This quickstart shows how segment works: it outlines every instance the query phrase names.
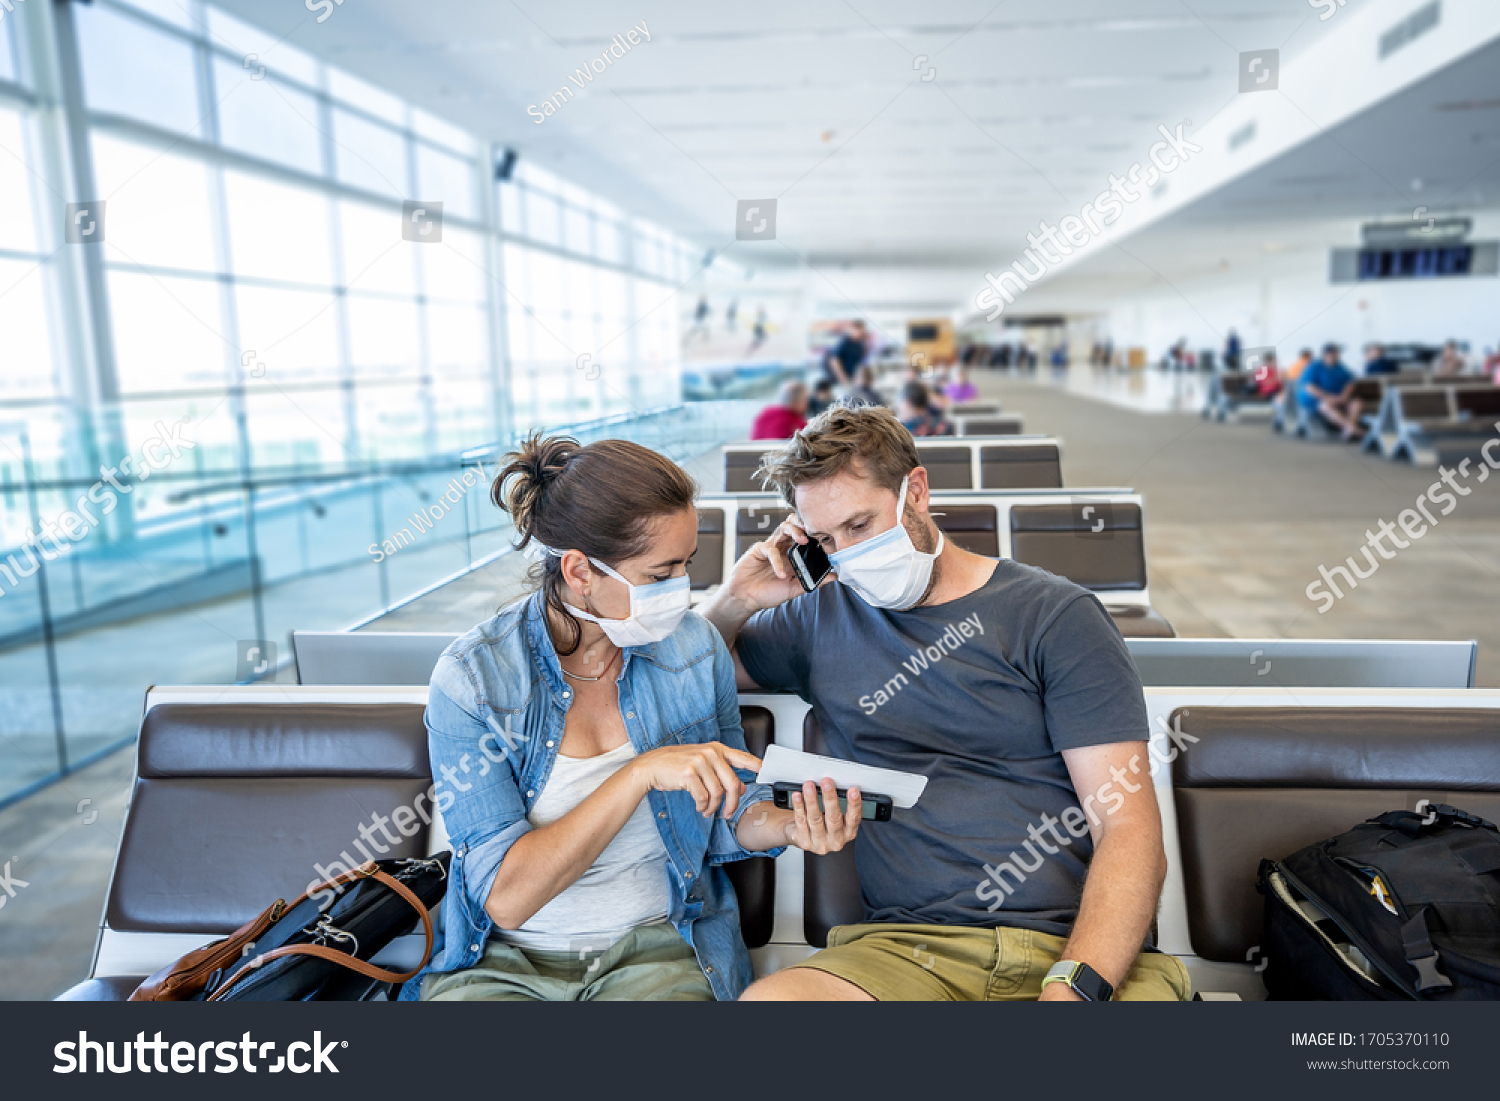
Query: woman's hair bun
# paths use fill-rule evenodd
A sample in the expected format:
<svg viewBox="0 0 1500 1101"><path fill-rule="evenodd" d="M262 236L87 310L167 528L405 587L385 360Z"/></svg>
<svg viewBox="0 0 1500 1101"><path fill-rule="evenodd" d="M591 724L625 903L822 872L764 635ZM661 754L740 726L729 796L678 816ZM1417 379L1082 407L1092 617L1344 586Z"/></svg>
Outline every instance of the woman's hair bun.
<svg viewBox="0 0 1500 1101"><path fill-rule="evenodd" d="M564 436L544 437L538 432L526 439L517 450L506 456L508 463L492 483L491 496L492 502L511 516L521 540L518 546L524 548L534 536L535 518L548 489L563 473L570 458L582 448L577 440Z"/></svg>

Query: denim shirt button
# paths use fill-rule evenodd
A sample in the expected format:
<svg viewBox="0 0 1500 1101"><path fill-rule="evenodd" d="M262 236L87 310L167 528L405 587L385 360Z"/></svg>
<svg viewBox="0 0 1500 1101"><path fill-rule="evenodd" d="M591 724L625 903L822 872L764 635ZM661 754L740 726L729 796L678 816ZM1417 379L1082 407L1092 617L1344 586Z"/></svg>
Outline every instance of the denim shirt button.
<svg viewBox="0 0 1500 1101"><path fill-rule="evenodd" d="M626 717L632 719L636 716L633 711L627 712Z"/></svg>
<svg viewBox="0 0 1500 1101"><path fill-rule="evenodd" d="M551 748L555 745L554 741L550 740L546 742L546 747Z"/></svg>
<svg viewBox="0 0 1500 1101"><path fill-rule="evenodd" d="M658 818L663 819L667 818L667 814L664 810L658 813Z"/></svg>
<svg viewBox="0 0 1500 1101"><path fill-rule="evenodd" d="M528 798L534 798L536 794L534 790L530 790L526 793Z"/></svg>
<svg viewBox="0 0 1500 1101"><path fill-rule="evenodd" d="M570 698L571 694L570 690L564 689L561 694L564 699Z"/></svg>
<svg viewBox="0 0 1500 1101"><path fill-rule="evenodd" d="M694 873L690 871L685 874L686 880L691 881L694 877Z"/></svg>
<svg viewBox="0 0 1500 1101"><path fill-rule="evenodd" d="M710 965L704 967L704 971L706 975L712 975L714 972L714 968Z"/></svg>
<svg viewBox="0 0 1500 1101"><path fill-rule="evenodd" d="M470 951L476 953L480 951L480 945L476 943L470 946Z"/></svg>

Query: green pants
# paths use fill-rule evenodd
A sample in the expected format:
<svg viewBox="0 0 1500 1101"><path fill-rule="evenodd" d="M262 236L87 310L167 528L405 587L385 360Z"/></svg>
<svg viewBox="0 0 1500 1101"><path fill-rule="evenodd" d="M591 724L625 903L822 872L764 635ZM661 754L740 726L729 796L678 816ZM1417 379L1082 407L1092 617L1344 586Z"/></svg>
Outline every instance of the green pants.
<svg viewBox="0 0 1500 1101"><path fill-rule="evenodd" d="M1065 938L1019 928L1002 927L990 928L889 923L868 923L833 927L828 934L828 947L796 965L825 971L858 986L877 1000L1032 1000L1040 996L1043 979L1066 945ZM1172 955L1142 951L1114 1000L1187 1000L1191 994L1191 981L1183 964Z"/></svg>
<svg viewBox="0 0 1500 1101"><path fill-rule="evenodd" d="M481 958L471 969L429 976L423 981L421 1000L462 1001L508 1000L533 1001L627 1000L634 1001L714 1001L715 995L700 967L694 951L672 924L665 922L636 928L603 952L526 950L491 939Z"/></svg>

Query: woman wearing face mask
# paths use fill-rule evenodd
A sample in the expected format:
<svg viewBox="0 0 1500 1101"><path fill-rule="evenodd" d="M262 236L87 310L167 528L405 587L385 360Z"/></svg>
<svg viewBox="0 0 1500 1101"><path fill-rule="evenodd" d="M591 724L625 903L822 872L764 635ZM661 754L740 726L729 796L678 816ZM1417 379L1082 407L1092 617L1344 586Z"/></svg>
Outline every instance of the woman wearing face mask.
<svg viewBox="0 0 1500 1101"><path fill-rule="evenodd" d="M734 893L721 864L793 845L817 852L837 851L857 833L861 804L851 791L847 814L822 815L811 784L786 811L773 807L769 788L752 782L760 762L744 750L732 660L716 631L689 609L688 562L696 548L695 484L674 463L639 445L613 439L582 446L569 438L531 438L492 484L492 500L514 520L521 548L532 554L534 591L452 644L434 668L426 717L435 793L455 853L444 903L444 939L426 970L402 989L407 1000L725 1000L737 997L752 977ZM833 784L824 782L825 802L837 806Z"/></svg>

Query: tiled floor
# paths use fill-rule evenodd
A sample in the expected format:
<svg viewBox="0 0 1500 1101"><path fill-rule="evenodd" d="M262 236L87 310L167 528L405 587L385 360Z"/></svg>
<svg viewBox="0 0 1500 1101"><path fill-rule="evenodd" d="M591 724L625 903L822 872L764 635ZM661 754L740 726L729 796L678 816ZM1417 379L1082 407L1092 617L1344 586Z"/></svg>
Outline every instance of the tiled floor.
<svg viewBox="0 0 1500 1101"><path fill-rule="evenodd" d="M1132 486L1145 494L1150 585L1155 604L1183 634L1201 636L1479 639L1479 684L1500 687L1500 477L1479 484L1423 539L1400 553L1323 616L1304 592L1322 564L1331 566L1354 554L1381 519L1392 520L1436 479L1437 471L1392 464L1336 444L1293 441L1274 436L1263 423L1218 425L1185 411L1174 380L1099 380L1100 400L1094 400L1093 377L1077 370L1063 380L1044 372L1034 381L979 376L984 392L1027 416L1028 429L1062 436L1067 486ZM0 998L48 998L85 975L124 805L131 755L123 751L0 813L0 864L14 858L13 877L29 882L0 911ZM518 589L527 562L519 556L504 556L486 568L409 605L373 626L391 630L463 630L487 617ZM717 488L720 468L712 456L689 466L706 490Z"/></svg>

